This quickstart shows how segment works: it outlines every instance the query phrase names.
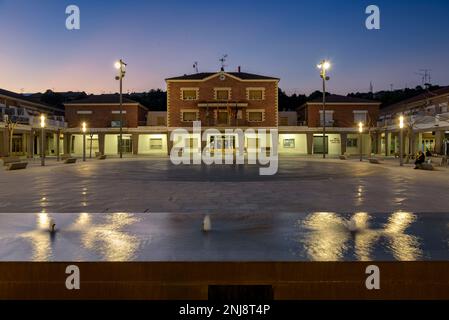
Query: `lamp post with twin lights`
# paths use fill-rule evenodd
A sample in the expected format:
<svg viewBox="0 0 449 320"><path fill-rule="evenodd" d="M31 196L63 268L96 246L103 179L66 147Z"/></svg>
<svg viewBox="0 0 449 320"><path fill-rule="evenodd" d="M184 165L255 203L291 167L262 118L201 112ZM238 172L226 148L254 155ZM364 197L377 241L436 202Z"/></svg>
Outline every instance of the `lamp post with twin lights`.
<svg viewBox="0 0 449 320"><path fill-rule="evenodd" d="M45 166L45 150L44 146L45 142L45 134L46 118L44 114L43 113L40 117L41 135L41 166Z"/></svg>
<svg viewBox="0 0 449 320"><path fill-rule="evenodd" d="M122 108L123 103L122 94L123 79L125 75L126 71L125 72L125 67L127 64L121 59L115 63L115 67L118 71L118 74L115 79L120 81L119 82L120 98L119 104L120 102L120 122L119 143L119 153L121 159L123 156L123 142L122 138L123 132L123 112Z"/></svg>
<svg viewBox="0 0 449 320"><path fill-rule="evenodd" d="M83 122L82 125L83 142L83 161L86 161L86 133L87 129L86 126L86 122Z"/></svg>
<svg viewBox="0 0 449 320"><path fill-rule="evenodd" d="M403 136L404 122L404 118L402 114L399 118L399 150L400 166L403 166L403 161L404 163L403 157L403 153L404 149L403 144Z"/></svg>
<svg viewBox="0 0 449 320"><path fill-rule="evenodd" d="M363 132L363 123L361 122L359 122L359 133L360 149L360 162L364 161L363 160L363 134L362 136Z"/></svg>
<svg viewBox="0 0 449 320"><path fill-rule="evenodd" d="M322 78L323 96L322 114L323 118L323 159L326 158L326 117L325 113L326 105L326 83L330 78L326 75L326 71L331 67L330 61L322 60L317 66L318 69L320 69L320 77Z"/></svg>

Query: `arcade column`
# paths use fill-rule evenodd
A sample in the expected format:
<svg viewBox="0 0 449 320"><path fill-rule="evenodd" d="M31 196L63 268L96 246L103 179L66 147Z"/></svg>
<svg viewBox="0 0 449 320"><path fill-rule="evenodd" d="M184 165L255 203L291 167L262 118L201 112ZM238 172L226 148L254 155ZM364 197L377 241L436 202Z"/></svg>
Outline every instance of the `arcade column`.
<svg viewBox="0 0 449 320"><path fill-rule="evenodd" d="M98 133L99 152L102 155L106 154L105 153L105 133Z"/></svg>
<svg viewBox="0 0 449 320"><path fill-rule="evenodd" d="M313 155L313 133L308 133L306 134L307 136L307 153L311 155L312 153Z"/></svg>
<svg viewBox="0 0 449 320"><path fill-rule="evenodd" d="M342 133L340 134L341 138L341 155L344 155L346 153L347 141L347 133Z"/></svg>
<svg viewBox="0 0 449 320"><path fill-rule="evenodd" d="M133 155L137 155L138 153L139 138L139 134L137 133L133 133L132 136L132 147Z"/></svg>

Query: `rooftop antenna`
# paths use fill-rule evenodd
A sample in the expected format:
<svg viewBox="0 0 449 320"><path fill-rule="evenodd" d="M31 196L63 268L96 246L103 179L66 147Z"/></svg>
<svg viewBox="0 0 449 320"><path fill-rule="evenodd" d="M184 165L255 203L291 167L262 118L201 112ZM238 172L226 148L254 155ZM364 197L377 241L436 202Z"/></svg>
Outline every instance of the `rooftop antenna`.
<svg viewBox="0 0 449 320"><path fill-rule="evenodd" d="M196 73L199 73L198 68L198 63L196 60L193 65L193 67Z"/></svg>
<svg viewBox="0 0 449 320"><path fill-rule="evenodd" d="M374 92L374 88L373 83L374 82L370 81L370 93L373 94Z"/></svg>
<svg viewBox="0 0 449 320"><path fill-rule="evenodd" d="M390 91L393 91L394 85L395 84L390 84Z"/></svg>
<svg viewBox="0 0 449 320"><path fill-rule="evenodd" d="M224 69L227 65L225 63L228 56L227 54L224 54L219 60L221 64L221 71L224 71Z"/></svg>
<svg viewBox="0 0 449 320"><path fill-rule="evenodd" d="M416 72L414 73L420 76L421 76L422 86L424 86L426 88L430 87L431 83L431 72L430 74L431 69L419 69L420 72Z"/></svg>

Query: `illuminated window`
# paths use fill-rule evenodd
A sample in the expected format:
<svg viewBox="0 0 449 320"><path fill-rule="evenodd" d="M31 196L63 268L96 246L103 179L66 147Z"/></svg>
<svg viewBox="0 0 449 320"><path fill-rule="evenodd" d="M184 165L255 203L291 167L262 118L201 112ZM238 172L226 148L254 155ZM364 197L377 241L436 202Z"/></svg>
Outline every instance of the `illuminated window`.
<svg viewBox="0 0 449 320"><path fill-rule="evenodd" d="M248 89L247 96L248 96L248 100L264 100L264 90L262 89Z"/></svg>
<svg viewBox="0 0 449 320"><path fill-rule="evenodd" d="M295 139L284 139L283 142L283 147L286 148L295 148Z"/></svg>
<svg viewBox="0 0 449 320"><path fill-rule="evenodd" d="M187 122L192 122L197 120L197 112L191 111L186 111L182 112L182 121Z"/></svg>
<svg viewBox="0 0 449 320"><path fill-rule="evenodd" d="M357 147L358 143L358 139L356 138L348 138L347 141L347 147Z"/></svg>
<svg viewBox="0 0 449 320"><path fill-rule="evenodd" d="M192 88L193 89L189 89L185 88L187 89L181 89L182 95L182 100L197 100L198 98L198 89Z"/></svg>
<svg viewBox="0 0 449 320"><path fill-rule="evenodd" d="M263 112L259 111L252 111L248 112L248 121L253 122L262 122L263 120Z"/></svg>
<svg viewBox="0 0 449 320"><path fill-rule="evenodd" d="M153 150L162 150L163 148L162 139L160 138L151 138L150 141L150 149Z"/></svg>
<svg viewBox="0 0 449 320"><path fill-rule="evenodd" d="M354 123L358 124L358 123L362 122L364 124L366 123L367 117L367 111L354 111Z"/></svg>
<svg viewBox="0 0 449 320"><path fill-rule="evenodd" d="M193 148L198 148L198 139L196 138L186 138L185 140L185 144L186 148L195 149Z"/></svg>
<svg viewBox="0 0 449 320"><path fill-rule="evenodd" d="M216 90L216 100L229 100L230 96L230 91L228 90Z"/></svg>

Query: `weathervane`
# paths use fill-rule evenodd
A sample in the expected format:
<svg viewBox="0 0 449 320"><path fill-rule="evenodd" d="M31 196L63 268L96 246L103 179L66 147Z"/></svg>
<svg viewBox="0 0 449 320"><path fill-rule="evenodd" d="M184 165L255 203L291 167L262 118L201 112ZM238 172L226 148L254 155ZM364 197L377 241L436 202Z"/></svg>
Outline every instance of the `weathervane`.
<svg viewBox="0 0 449 320"><path fill-rule="evenodd" d="M227 65L225 63L228 56L227 54L224 54L219 60L221 64L221 71L224 72L224 69Z"/></svg>
<svg viewBox="0 0 449 320"><path fill-rule="evenodd" d="M198 70L198 63L196 60L193 65L193 67L196 73L200 72Z"/></svg>

